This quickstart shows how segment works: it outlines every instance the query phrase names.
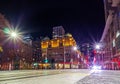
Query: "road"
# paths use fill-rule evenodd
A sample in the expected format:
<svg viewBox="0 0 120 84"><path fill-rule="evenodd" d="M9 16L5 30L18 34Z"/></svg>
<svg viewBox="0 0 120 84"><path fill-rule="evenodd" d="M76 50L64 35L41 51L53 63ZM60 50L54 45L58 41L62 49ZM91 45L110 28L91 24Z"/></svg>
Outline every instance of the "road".
<svg viewBox="0 0 120 84"><path fill-rule="evenodd" d="M81 70L24 70L18 71L20 70L16 71L1 71L0 74L0 84L73 84L79 80L85 77L86 76L90 75L90 71L88 70L84 70L85 69Z"/></svg>
<svg viewBox="0 0 120 84"><path fill-rule="evenodd" d="M119 82L120 76L120 71L108 71L100 70L96 71L84 69L67 69L69 70L65 69L67 70L25 70L9 71L0 71L0 84L120 84L120 80Z"/></svg>

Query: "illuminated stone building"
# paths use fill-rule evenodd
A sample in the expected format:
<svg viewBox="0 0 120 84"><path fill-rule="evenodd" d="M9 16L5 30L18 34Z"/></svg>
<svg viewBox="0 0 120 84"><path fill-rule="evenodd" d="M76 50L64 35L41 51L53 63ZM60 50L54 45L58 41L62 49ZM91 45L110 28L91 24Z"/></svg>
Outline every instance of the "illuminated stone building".
<svg viewBox="0 0 120 84"><path fill-rule="evenodd" d="M15 43L12 39L10 40L8 40L8 36L7 33L11 27L11 25L10 24L2 14L0 14L0 69L2 70L6 70L19 69L23 69L30 68L32 63L32 46L31 48L30 41L29 42L28 38L26 39L22 39L21 37L21 40L17 40Z"/></svg>
<svg viewBox="0 0 120 84"><path fill-rule="evenodd" d="M7 68L8 67L9 63L8 63L9 58L8 58L8 51L10 50L7 48L7 45L5 44L5 39L6 37L5 37L5 33L3 32L4 31L4 28L7 28L10 27L10 25L7 19L4 16L5 16L0 13L0 69L3 67L3 65L5 65L5 68ZM5 62L5 63L4 62ZM4 63L4 64L3 63Z"/></svg>
<svg viewBox="0 0 120 84"><path fill-rule="evenodd" d="M102 43L103 47L102 51L101 55L102 53L102 58L103 64L102 64L104 69L120 69L120 0L104 0L105 15L106 23L102 37L100 42Z"/></svg>
<svg viewBox="0 0 120 84"><path fill-rule="evenodd" d="M76 42L72 36L71 34L67 34L63 36L62 37L50 39L47 37L44 39L43 40L41 43L42 53L43 60L46 60L47 58L47 61L43 63L49 64L48 65L47 69L48 68L51 68L49 67L53 65L50 64L54 64L54 68L78 68L80 57L80 52L79 54L78 50L73 50L73 46L74 47L76 46Z"/></svg>
<svg viewBox="0 0 120 84"><path fill-rule="evenodd" d="M5 43L3 43L5 38L4 31L3 33L4 28L11 26L10 25L8 21L4 16L4 14L3 16L0 12L0 46L3 47L1 46Z"/></svg>

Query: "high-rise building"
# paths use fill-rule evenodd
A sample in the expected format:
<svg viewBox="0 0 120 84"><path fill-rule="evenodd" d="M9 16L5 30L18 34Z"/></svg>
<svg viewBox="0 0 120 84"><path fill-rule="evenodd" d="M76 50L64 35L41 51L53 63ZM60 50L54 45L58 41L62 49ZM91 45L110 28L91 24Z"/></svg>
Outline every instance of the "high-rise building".
<svg viewBox="0 0 120 84"><path fill-rule="evenodd" d="M55 26L57 27L53 27L53 38L64 37L65 31L63 27L61 26Z"/></svg>
<svg viewBox="0 0 120 84"><path fill-rule="evenodd" d="M39 68L36 64L43 62L42 61L42 57L41 53L42 55L41 51L41 47L40 42L41 42L41 38L38 38L32 42L33 52L33 57L32 55L33 59L33 65L35 65L34 68Z"/></svg>
<svg viewBox="0 0 120 84"><path fill-rule="evenodd" d="M106 22L103 34L100 41L101 42L103 46L102 53L100 54L102 54L101 58L103 59L100 59L104 62L102 64L105 69L120 69L120 0L104 0L105 16Z"/></svg>
<svg viewBox="0 0 120 84"><path fill-rule="evenodd" d="M85 61L84 63L84 67L89 68L89 66L92 66L94 57L93 53L92 55L93 49L93 45L89 43L83 43L80 48L81 52L82 52L84 57L83 57Z"/></svg>

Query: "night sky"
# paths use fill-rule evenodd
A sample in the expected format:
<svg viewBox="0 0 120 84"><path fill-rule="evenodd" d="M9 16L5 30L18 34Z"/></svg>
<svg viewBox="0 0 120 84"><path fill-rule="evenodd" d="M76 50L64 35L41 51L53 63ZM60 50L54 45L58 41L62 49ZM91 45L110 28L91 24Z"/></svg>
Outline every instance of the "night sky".
<svg viewBox="0 0 120 84"><path fill-rule="evenodd" d="M14 26L19 25L19 27L23 30L21 31L25 31L28 33L33 33L31 34L35 37L36 35L37 37L42 36L47 36L52 37L52 28L55 26L63 26L66 32L67 33L71 33L79 45L80 44L86 42L92 42L99 41L102 35L105 23L104 16L104 9L103 0L37 0L0 0L0 12L5 15L5 16L10 22L10 23L14 25Z"/></svg>

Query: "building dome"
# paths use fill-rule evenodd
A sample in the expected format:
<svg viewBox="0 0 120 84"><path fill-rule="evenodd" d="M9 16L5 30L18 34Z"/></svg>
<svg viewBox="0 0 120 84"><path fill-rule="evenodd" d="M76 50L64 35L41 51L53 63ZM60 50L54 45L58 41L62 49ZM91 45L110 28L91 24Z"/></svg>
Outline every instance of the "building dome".
<svg viewBox="0 0 120 84"><path fill-rule="evenodd" d="M45 37L44 39L43 37L43 41L50 40L50 38L49 37Z"/></svg>
<svg viewBox="0 0 120 84"><path fill-rule="evenodd" d="M68 33L64 36L71 37L72 37L72 34Z"/></svg>

